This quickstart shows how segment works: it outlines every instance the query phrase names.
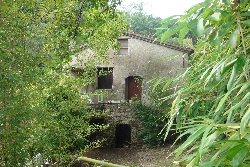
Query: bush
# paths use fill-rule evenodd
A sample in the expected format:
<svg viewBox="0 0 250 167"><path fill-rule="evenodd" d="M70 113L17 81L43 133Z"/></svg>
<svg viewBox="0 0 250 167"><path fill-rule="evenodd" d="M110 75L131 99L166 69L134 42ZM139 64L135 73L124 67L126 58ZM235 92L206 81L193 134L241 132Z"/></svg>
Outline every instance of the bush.
<svg viewBox="0 0 250 167"><path fill-rule="evenodd" d="M136 119L140 120L143 124L143 128L140 132L138 137L142 137L147 146L151 147L164 142L164 139L162 135L160 134L166 123L165 120L166 120L165 113L158 108L159 107L149 106L143 105L141 101L136 101L130 105L132 110L133 116Z"/></svg>

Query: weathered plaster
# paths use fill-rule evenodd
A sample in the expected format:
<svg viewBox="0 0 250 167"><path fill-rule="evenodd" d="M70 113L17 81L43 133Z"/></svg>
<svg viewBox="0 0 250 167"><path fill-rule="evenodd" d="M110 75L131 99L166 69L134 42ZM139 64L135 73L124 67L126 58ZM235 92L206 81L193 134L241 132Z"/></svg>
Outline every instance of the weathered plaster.
<svg viewBox="0 0 250 167"><path fill-rule="evenodd" d="M105 103L113 99L111 98L120 99L121 101L125 101L125 79L130 76L139 76L143 78L142 93L142 102L147 100L146 94L147 88L147 82L154 77L160 76L165 77L174 77L183 71L184 63L183 57L184 53L180 51L175 50L162 46L144 41L138 39L130 38L128 42L129 50L127 55L113 55L111 50L110 53L110 64L103 64L99 66L105 67L106 66L114 68L113 73L113 88L111 92L115 94L111 97L105 97Z"/></svg>

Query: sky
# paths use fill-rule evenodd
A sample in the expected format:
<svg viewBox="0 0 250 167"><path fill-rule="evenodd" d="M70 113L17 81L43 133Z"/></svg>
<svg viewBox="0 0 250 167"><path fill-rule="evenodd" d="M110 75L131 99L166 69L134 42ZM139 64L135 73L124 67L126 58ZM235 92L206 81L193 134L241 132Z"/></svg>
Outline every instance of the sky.
<svg viewBox="0 0 250 167"><path fill-rule="evenodd" d="M177 15L184 14L184 12L194 5L198 3L205 1L203 0L123 0L122 3L124 5L128 5L133 2L138 3L144 2L145 4L145 10L147 14L151 14L156 17L166 18L173 15Z"/></svg>

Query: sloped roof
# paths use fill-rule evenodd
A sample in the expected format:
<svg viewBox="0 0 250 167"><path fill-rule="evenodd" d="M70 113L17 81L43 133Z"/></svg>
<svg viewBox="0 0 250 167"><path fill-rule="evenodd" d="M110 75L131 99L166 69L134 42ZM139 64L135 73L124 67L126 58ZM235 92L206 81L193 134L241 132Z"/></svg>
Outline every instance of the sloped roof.
<svg viewBox="0 0 250 167"><path fill-rule="evenodd" d="M126 32L125 31L124 36L132 37L131 38L137 39L148 42L154 44L166 47L172 49L183 52L190 54L194 52L194 50L192 49L181 46L180 45L167 42L161 43L156 38L148 37L145 36L138 33L130 32Z"/></svg>

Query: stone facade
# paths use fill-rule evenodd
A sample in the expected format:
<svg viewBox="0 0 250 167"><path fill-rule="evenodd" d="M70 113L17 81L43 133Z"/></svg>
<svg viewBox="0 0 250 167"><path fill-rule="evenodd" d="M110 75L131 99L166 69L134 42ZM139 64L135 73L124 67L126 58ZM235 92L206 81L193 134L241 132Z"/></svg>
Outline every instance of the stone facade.
<svg viewBox="0 0 250 167"><path fill-rule="evenodd" d="M107 110L109 114L104 121L110 124L108 141L110 141L111 145L115 143L117 130L119 125L123 126L128 125L131 129L131 143L136 143L140 142L136 135L141 128L142 124L137 120L133 120L127 104L130 100L128 97L128 86L127 79L130 77L138 77L141 79L140 98L142 102L150 104L148 97L148 88L151 86L148 82L151 78L162 77L172 78L183 72L183 69L187 67L188 61L188 56L192 51L191 49L185 48L178 45L168 43L160 44L157 40L134 33L125 33L124 36L117 39L123 42L122 47L123 50L118 55L114 55L114 51L110 50L109 64L99 64L97 68L108 68L112 69L112 85L109 89L101 90L105 92L101 99L96 95L91 96L91 104L98 104L98 102L103 105L103 109ZM93 92L98 89L98 79L96 84L87 89ZM84 61L83 57L82 61Z"/></svg>
<svg viewBox="0 0 250 167"><path fill-rule="evenodd" d="M132 144L135 145L139 145L143 143L142 138L141 140L138 136L139 131L142 129L143 124L138 120L133 119L131 111L128 103L101 103L97 104L92 104L92 107L96 108L98 105L98 109L105 110L107 114L108 115L103 118L105 123L105 124L109 124L109 125L108 129L103 132L100 137L100 138L104 137L106 139L105 146L108 147L121 147L119 143L117 143L117 136L116 136L119 124L120 125L127 125L130 129L130 134L127 134L126 138L130 138L128 142L122 141L121 142L122 146L123 144L127 146L128 146Z"/></svg>

